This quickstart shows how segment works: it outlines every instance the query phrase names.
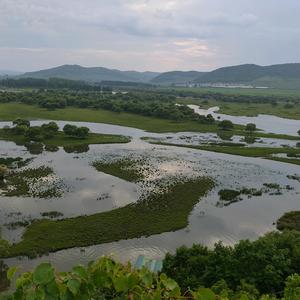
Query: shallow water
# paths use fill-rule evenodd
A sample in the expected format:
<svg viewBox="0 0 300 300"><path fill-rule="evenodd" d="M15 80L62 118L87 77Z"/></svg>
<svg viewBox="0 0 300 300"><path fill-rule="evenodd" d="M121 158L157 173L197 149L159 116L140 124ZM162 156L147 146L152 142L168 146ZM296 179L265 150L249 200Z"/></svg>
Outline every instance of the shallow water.
<svg viewBox="0 0 300 300"><path fill-rule="evenodd" d="M201 115L206 115L211 114L215 119L224 120L231 120L234 124L245 125L249 123L254 123L258 128L270 133L284 134L293 135L298 135L297 133L300 128L300 120L288 119L270 115L260 114L256 117L236 116L231 116L231 115L216 113L219 109L218 107L214 107L207 109L208 110L199 108L199 106L195 105L188 105L188 107L192 108L195 112Z"/></svg>
<svg viewBox="0 0 300 300"><path fill-rule="evenodd" d="M125 144L103 145L91 145L89 151L80 154L66 153L61 147L58 152L44 152L39 155L31 155L23 146L17 146L11 142L0 142L1 156L10 156L35 157L30 166L48 165L52 167L58 179L64 183L63 196L57 199L43 199L15 197L0 197L0 209L1 225L19 217L8 217L9 213L21 211L23 216L40 217L40 212L55 210L64 213L64 217L95 213L126 205L131 202L137 201L145 187L139 184L128 183L118 178L97 171L89 164L98 159L113 159L117 157L123 157L144 158L146 166L150 166L149 181L161 180L169 176L211 176L216 182L218 186L197 204L190 215L188 227L179 231L154 235L150 237L126 240L83 248L77 248L64 250L33 260L13 258L5 260L8 265L21 265L23 270L32 268L41 261L50 261L61 270L65 270L78 263L85 263L104 254L112 254L120 261L135 260L139 254L143 254L150 258L162 258L167 251L174 252L176 248L184 244L202 243L211 246L220 239L227 244L231 244L241 239L247 238L254 239L267 232L275 229L274 223L284 212L300 208L300 182L288 179L287 175L300 174L300 166L259 159L242 157L184 148L151 145L139 139L143 136L149 136L159 138L166 138L171 136L176 139L187 134L195 135L195 133L161 134L147 133L141 130L119 126L87 123L74 123L89 127L94 132L122 134L133 136L132 142ZM274 195L264 194L260 197L245 198L240 202L227 206L220 207L219 203L218 191L223 188L237 188L245 186L251 188L261 188L263 183L279 183L283 187L281 195ZM10 231L3 226L3 235L11 240L19 240L22 230ZM109 196L101 200L96 199L104 194ZM295 189L291 190L285 189L285 185L289 185ZM62 126L67 122L57 122ZM32 122L37 125L42 122Z"/></svg>

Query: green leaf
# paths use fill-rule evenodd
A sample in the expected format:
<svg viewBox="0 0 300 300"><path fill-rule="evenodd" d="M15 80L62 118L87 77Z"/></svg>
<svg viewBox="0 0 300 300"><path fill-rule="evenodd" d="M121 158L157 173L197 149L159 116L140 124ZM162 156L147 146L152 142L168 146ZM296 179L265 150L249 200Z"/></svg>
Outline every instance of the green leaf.
<svg viewBox="0 0 300 300"><path fill-rule="evenodd" d="M114 286L116 291L119 292L127 292L129 288L128 285L128 280L126 276L121 276L123 277L114 278L113 281Z"/></svg>
<svg viewBox="0 0 300 300"><path fill-rule="evenodd" d="M151 286L153 282L153 278L151 273L149 272L147 272L147 273L143 275L142 280L144 283L146 287L151 287Z"/></svg>
<svg viewBox="0 0 300 300"><path fill-rule="evenodd" d="M52 266L48 263L42 263L36 268L33 274L33 281L35 284L39 284L41 285L46 284L54 280L54 271Z"/></svg>
<svg viewBox="0 0 300 300"><path fill-rule="evenodd" d="M47 294L54 296L57 296L59 293L59 289L57 284L56 281L52 280L54 281L51 281L51 282L47 284L46 288Z"/></svg>
<svg viewBox="0 0 300 300"><path fill-rule="evenodd" d="M111 279L105 271L97 270L94 274L94 279L95 285L99 288L110 288L111 286Z"/></svg>
<svg viewBox="0 0 300 300"><path fill-rule="evenodd" d="M196 300L214 300L216 299L215 295L210 289L206 288L202 288L197 291L198 292L193 293L193 295L195 299Z"/></svg>
<svg viewBox="0 0 300 300"><path fill-rule="evenodd" d="M7 276L8 280L9 280L11 281L18 269L18 267L10 267L7 272Z"/></svg>
<svg viewBox="0 0 300 300"><path fill-rule="evenodd" d="M76 279L70 279L67 284L68 289L70 290L73 295L76 295L77 294L79 290L81 285L80 281L79 281Z"/></svg>
<svg viewBox="0 0 300 300"><path fill-rule="evenodd" d="M36 296L36 291L32 289L33 290L31 290L26 294L26 298L24 299L29 300L36 300L37 299Z"/></svg>
<svg viewBox="0 0 300 300"><path fill-rule="evenodd" d="M178 287L177 282L173 280L168 278L163 280L162 281L162 282L164 285L168 290L172 290Z"/></svg>
<svg viewBox="0 0 300 300"><path fill-rule="evenodd" d="M73 269L74 274L75 274L82 279L86 279L84 280L88 279L88 274L84 267L82 266L75 266Z"/></svg>

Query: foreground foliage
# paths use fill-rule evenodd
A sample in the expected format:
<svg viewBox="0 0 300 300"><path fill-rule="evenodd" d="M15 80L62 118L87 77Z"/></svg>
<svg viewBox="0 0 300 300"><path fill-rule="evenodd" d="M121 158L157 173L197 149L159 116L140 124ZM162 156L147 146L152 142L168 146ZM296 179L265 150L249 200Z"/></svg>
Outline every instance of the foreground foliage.
<svg viewBox="0 0 300 300"><path fill-rule="evenodd" d="M229 289L224 281L220 281L209 289L201 287L195 291L188 289L183 291L176 282L162 273L158 275L152 273L145 268L138 270L134 270L129 263L125 266L109 258L103 257L95 262L91 262L86 268L80 265L73 267L72 271L57 273L49 263L42 263L32 272L27 272L19 276L16 281L15 290L11 293L0 295L0 299L4 300L45 300L49 299L53 300L76 299L89 300L112 299L149 300L172 299L216 300L274 300L278 299L287 300L298 300L300 295L300 276L296 274L288 277L285 284L285 288L283 294L283 298L277 298L273 296L264 295L260 297L258 291L251 285L243 281L235 292ZM13 267L9 269L7 273L10 280L12 280L18 268Z"/></svg>

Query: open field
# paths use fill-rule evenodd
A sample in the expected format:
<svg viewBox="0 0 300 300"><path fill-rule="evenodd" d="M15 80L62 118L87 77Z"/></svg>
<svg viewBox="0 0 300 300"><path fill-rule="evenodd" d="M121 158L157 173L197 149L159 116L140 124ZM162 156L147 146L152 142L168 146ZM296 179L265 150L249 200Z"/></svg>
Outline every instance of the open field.
<svg viewBox="0 0 300 300"><path fill-rule="evenodd" d="M201 95L201 93L209 93L207 92L235 95L239 95L260 96L283 96L300 97L300 90L292 89L277 89L269 88L265 89L245 88L231 88L205 87L187 88L181 87L175 88L171 88L174 89L178 91L190 91L198 93Z"/></svg>
<svg viewBox="0 0 300 300"><path fill-rule="evenodd" d="M47 220L42 220L34 222L26 229L22 241L10 247L8 256L17 256L22 255L33 256L63 249L74 247L80 247L115 241L123 239L135 238L143 236L148 236L164 232L173 231L186 227L188 223L188 217L194 205L199 201L199 197L204 196L213 186L213 181L205 177L178 183L170 187L166 193L160 194L154 194L143 200L131 205L109 211L88 216L83 216L55 221Z"/></svg>

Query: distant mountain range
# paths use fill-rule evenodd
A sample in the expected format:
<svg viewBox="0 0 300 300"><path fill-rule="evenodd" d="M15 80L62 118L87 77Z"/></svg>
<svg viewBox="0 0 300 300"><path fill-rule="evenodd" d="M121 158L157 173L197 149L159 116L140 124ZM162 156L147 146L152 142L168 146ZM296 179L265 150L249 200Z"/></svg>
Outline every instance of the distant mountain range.
<svg viewBox="0 0 300 300"><path fill-rule="evenodd" d="M55 77L73 80L78 80L90 82L111 81L138 82L149 82L160 73L154 72L147 72L127 71L123 71L111 69L100 67L84 67L77 65L61 65L63 66L32 72L28 72L21 75L22 78L26 77L47 79Z"/></svg>
<svg viewBox="0 0 300 300"><path fill-rule="evenodd" d="M0 76L13 76L18 75L23 73L21 72L9 70L1 70L0 68Z"/></svg>
<svg viewBox="0 0 300 300"><path fill-rule="evenodd" d="M195 82L200 83L214 83L237 84L250 84L255 86L260 85L271 86L276 87L280 83L281 85L285 84L286 85L292 84L293 86L296 82L300 83L300 63L295 63L293 64L285 64L266 66L261 66L253 64L248 64L236 66L220 68L213 71L207 73L200 77L195 80Z"/></svg>
<svg viewBox="0 0 300 300"><path fill-rule="evenodd" d="M64 65L57 67L33 72L29 72L16 76L18 78L37 78L48 79L54 77L91 82L112 81L149 83L159 85L167 85L196 84L203 85L210 84L214 85L221 84L226 84L231 85L237 84L257 86L275 87L280 88L300 88L300 63L290 63L268 66L261 66L253 64L249 64L220 68L210 72L186 71L174 71L162 73L154 72L123 71L99 67L84 67L77 65Z"/></svg>

